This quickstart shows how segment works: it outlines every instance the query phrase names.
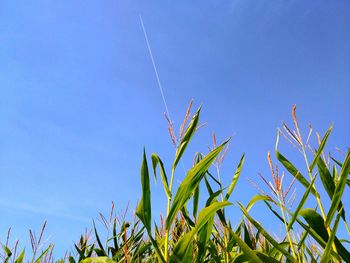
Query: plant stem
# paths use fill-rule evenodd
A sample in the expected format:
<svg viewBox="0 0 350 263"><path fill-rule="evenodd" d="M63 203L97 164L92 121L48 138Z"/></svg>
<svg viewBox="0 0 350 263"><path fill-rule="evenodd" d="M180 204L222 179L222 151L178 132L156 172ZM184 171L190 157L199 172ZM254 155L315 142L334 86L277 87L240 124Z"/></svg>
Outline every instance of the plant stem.
<svg viewBox="0 0 350 263"><path fill-rule="evenodd" d="M279 206L281 210L282 216L284 223L284 224L286 231L287 238L291 248L292 252L294 258L296 258L296 254L294 248L293 242L291 238L290 234L288 230L288 225L286 219L286 217L284 211L284 206L282 202L283 198L282 196L278 195L279 202Z"/></svg>
<svg viewBox="0 0 350 263"><path fill-rule="evenodd" d="M168 254L169 235L170 226L168 230L166 227L165 238L164 255L165 261L168 262L169 255ZM170 193L172 193L172 189L174 177L175 170L173 167L172 170L170 182L169 187ZM167 207L166 218L167 220L170 210L171 201L171 197L168 197L167 203Z"/></svg>
<svg viewBox="0 0 350 263"><path fill-rule="evenodd" d="M322 217L325 222L326 218L326 215L324 211L324 210L320 197L316 188L316 186L314 186L315 191L317 194L316 199L320 209L322 216ZM302 149L304 158L307 168L310 179L312 179L312 172L310 169L309 163L307 157L304 144L303 146L302 144ZM330 237L331 234L331 230L329 226L325 225L327 232ZM333 242L333 246L332 246L335 252L337 252L337 250Z"/></svg>
<svg viewBox="0 0 350 263"><path fill-rule="evenodd" d="M226 235L227 234L227 230L225 226L223 230L224 240L224 246L225 248L223 252L224 253L224 257L225 263L228 263L229 261L229 259L227 251L227 247L228 243ZM224 201L224 196L222 190L221 178L220 173L219 164L217 164L216 167L218 178L219 184L220 182L221 198L222 200L220 201Z"/></svg>

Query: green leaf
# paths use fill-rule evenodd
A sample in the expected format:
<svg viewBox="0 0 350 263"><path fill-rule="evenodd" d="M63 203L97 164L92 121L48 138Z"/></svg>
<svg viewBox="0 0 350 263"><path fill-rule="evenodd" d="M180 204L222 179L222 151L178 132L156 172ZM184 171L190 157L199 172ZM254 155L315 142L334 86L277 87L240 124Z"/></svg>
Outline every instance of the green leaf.
<svg viewBox="0 0 350 263"><path fill-rule="evenodd" d="M332 199L335 191L335 183L333 178L330 172L323 159L319 157L317 163L318 169L322 183L330 199ZM345 214L344 210L341 210L343 206L342 202L340 200L338 207L337 206L338 211L342 211L341 215L345 222Z"/></svg>
<svg viewBox="0 0 350 263"><path fill-rule="evenodd" d="M336 235L338 224L340 219L341 213L338 213L338 214L335 221L332 231L322 255L320 262L322 263L326 263L330 262L331 253L333 244L334 244L334 240Z"/></svg>
<svg viewBox="0 0 350 263"><path fill-rule="evenodd" d="M6 246L2 245L4 252L5 250L6 256L7 258L11 257L12 253L10 249Z"/></svg>
<svg viewBox="0 0 350 263"><path fill-rule="evenodd" d="M249 262L263 263L263 261L259 258L254 250L253 250L230 228L227 228L230 233L230 234L235 241L236 241L238 245L242 250L247 258Z"/></svg>
<svg viewBox="0 0 350 263"><path fill-rule="evenodd" d="M256 203L259 201L271 200L268 196L259 194L258 194L254 196L253 197L249 202L246 208L247 211L249 211L255 204Z"/></svg>
<svg viewBox="0 0 350 263"><path fill-rule="evenodd" d="M157 154L153 153L152 156L152 163L154 175L155 179L157 179L156 170L159 163L161 178L162 182L165 193L169 199L172 195L170 190L169 189L168 181L167 178L163 163L160 158Z"/></svg>
<svg viewBox="0 0 350 263"><path fill-rule="evenodd" d="M318 158L317 163L318 169L322 183L327 193L331 199L332 199L335 189L335 185L332 177L330 172L329 171L327 166L322 158Z"/></svg>
<svg viewBox="0 0 350 263"><path fill-rule="evenodd" d="M207 222L199 231L199 235L197 244L198 248L198 255L197 262L203 262L206 254L206 250L210 237L211 236L213 227L215 214L213 213L211 217L209 218ZM206 207L208 207L215 202L216 202L216 197L214 193L212 196L210 196L206 204Z"/></svg>
<svg viewBox="0 0 350 263"><path fill-rule="evenodd" d="M143 159L141 169L141 175L142 193L142 197L140 202L136 210L136 214L140 219L148 231L151 232L151 198L150 185L149 174L146 156L145 150L144 149L143 155Z"/></svg>
<svg viewBox="0 0 350 263"><path fill-rule="evenodd" d="M287 231L289 231L292 227L298 216L305 203L306 202L310 192L313 187L316 177L316 175L312 180L309 186L305 192L298 205L287 227Z"/></svg>
<svg viewBox="0 0 350 263"><path fill-rule="evenodd" d="M228 200L233 191L235 187L242 170L243 165L245 160L245 155L243 154L237 167L233 177L230 185L225 197L225 200Z"/></svg>
<svg viewBox="0 0 350 263"><path fill-rule="evenodd" d="M295 261L295 259L291 256L289 252L284 249L273 237L269 235L265 229L261 226L261 224L256 221L250 216L248 212L241 203L238 203L240 208L246 217L256 228L272 245L284 255L287 259L291 261Z"/></svg>
<svg viewBox="0 0 350 263"><path fill-rule="evenodd" d="M207 176L204 177L204 178L207 190L210 197L212 197L216 195L217 194L221 194L222 190L220 190L214 193L212 188L207 178ZM219 218L223 225L227 225L226 221L225 216L222 210L218 210L217 213ZM212 175L208 172L207 171L207 175L212 178ZM222 189L221 184L220 185L220 189ZM208 205L208 202L210 198L209 198L207 202Z"/></svg>
<svg viewBox="0 0 350 263"><path fill-rule="evenodd" d="M114 249L118 250L119 249L117 237L117 230L116 226L117 222L117 218L114 218L113 227L113 239Z"/></svg>
<svg viewBox="0 0 350 263"><path fill-rule="evenodd" d="M49 245L40 255L34 262L35 263L41 263L43 258L53 247L52 246L54 245Z"/></svg>
<svg viewBox="0 0 350 263"><path fill-rule="evenodd" d="M174 219L178 212L183 206L190 198L194 191L198 186L200 182L215 159L225 146L227 144L228 140L214 150L213 150L198 163L194 167L190 169L185 178L179 187L176 194L168 215L165 226L167 230L169 230Z"/></svg>
<svg viewBox="0 0 350 263"><path fill-rule="evenodd" d="M192 137L196 130L198 124L200 112L201 108L200 107L192 118L178 147L176 151L175 158L172 168L173 172L187 147Z"/></svg>
<svg viewBox="0 0 350 263"><path fill-rule="evenodd" d="M164 258L160 249L159 248L157 243L152 236L151 227L151 198L150 185L149 172L147 162L146 154L144 149L143 155L143 159L141 169L141 175L142 193L142 197L140 202L136 210L136 215L138 216L145 227L152 244L155 250L156 254L158 258L161 262L165 262Z"/></svg>
<svg viewBox="0 0 350 263"><path fill-rule="evenodd" d="M208 221L210 221L216 212L218 210L226 206L231 205L231 203L226 201L222 202L216 202L200 211L197 222L194 228L183 236L181 238L177 243L170 258L170 263L180 262L184 262L184 260L187 260L186 255L188 255L188 250L193 241L194 236L198 233L198 231L204 227Z"/></svg>
<svg viewBox="0 0 350 263"><path fill-rule="evenodd" d="M309 183L306 178L302 175L294 165L288 160L278 151L276 149L276 156L277 158L290 173L306 188L308 188L310 184ZM319 195L315 190L313 187L310 191L314 196L319 197Z"/></svg>
<svg viewBox="0 0 350 263"><path fill-rule="evenodd" d="M24 262L25 250L23 249L22 251L15 261L15 263L23 263Z"/></svg>
<svg viewBox="0 0 350 263"><path fill-rule="evenodd" d="M198 211L199 197L200 193L200 189L199 184L195 189L193 199L193 217L196 218L197 216Z"/></svg>
<svg viewBox="0 0 350 263"><path fill-rule="evenodd" d="M107 254L103 246L98 234L96 227L95 222L93 222L94 231L97 243L98 243L100 250L101 256L107 256Z"/></svg>
<svg viewBox="0 0 350 263"><path fill-rule="evenodd" d="M318 214L315 210L308 208L307 209L303 209L299 214L303 217L309 225L313 232L310 232L315 240L323 247L325 247L329 237L325 226L325 223L321 215ZM338 253L346 262L350 262L350 254L345 247L341 244L339 240L335 237L334 239L334 243L336 247ZM302 223L298 221L298 223L302 225L305 230L308 230ZM321 238L323 240L318 240Z"/></svg>
<svg viewBox="0 0 350 263"><path fill-rule="evenodd" d="M329 226L337 209L339 206L345 187L348 176L350 172L350 150L349 150L346 157L339 175L340 178L335 190L329 211L327 215L326 222L325 221L326 226Z"/></svg>
<svg viewBox="0 0 350 263"><path fill-rule="evenodd" d="M271 200L264 200L264 202L272 213L277 217L275 218L277 218L284 224L285 221L279 214L276 210L274 210L269 202L271 202Z"/></svg>
<svg viewBox="0 0 350 263"><path fill-rule="evenodd" d="M256 253L259 258L265 263L279 263L281 262L272 257L264 253L260 252L257 251ZM245 253L241 253L243 254L240 254L234 259L232 263L250 262L249 259L249 258Z"/></svg>
<svg viewBox="0 0 350 263"><path fill-rule="evenodd" d="M253 242L250 234L244 221L242 224L242 225L244 232L244 241L250 248L254 249L253 244Z"/></svg>
<svg viewBox="0 0 350 263"><path fill-rule="evenodd" d="M80 263L117 263L116 261L112 260L107 257L99 257L95 258L88 258L81 261Z"/></svg>
<svg viewBox="0 0 350 263"><path fill-rule="evenodd" d="M315 156L310 166L309 165L310 172L310 174L313 170L321 153L322 153L328 138L332 130L333 126L330 126L330 127L327 131L322 140L318 149L315 154Z"/></svg>

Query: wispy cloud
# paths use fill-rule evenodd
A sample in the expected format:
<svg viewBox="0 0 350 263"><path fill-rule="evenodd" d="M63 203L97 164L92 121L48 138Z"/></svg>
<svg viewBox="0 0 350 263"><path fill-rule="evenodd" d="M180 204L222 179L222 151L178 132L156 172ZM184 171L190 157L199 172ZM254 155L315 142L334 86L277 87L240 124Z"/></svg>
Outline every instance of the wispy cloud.
<svg viewBox="0 0 350 263"><path fill-rule="evenodd" d="M43 207L39 207L24 203L0 201L0 210L7 209L14 209L20 211L24 213L29 213L40 214L52 217L64 218L67 219L86 223L90 223L91 219L86 217L72 214L64 212L60 212L49 209Z"/></svg>

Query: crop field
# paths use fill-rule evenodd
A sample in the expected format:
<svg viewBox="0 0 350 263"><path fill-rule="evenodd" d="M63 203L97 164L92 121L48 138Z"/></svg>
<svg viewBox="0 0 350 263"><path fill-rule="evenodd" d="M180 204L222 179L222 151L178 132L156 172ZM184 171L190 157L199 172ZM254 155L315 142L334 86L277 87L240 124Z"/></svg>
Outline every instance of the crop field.
<svg viewBox="0 0 350 263"><path fill-rule="evenodd" d="M12 240L10 229L6 237L2 237L2 246L1 261L18 263L27 262L84 262L108 263L121 262L303 262L350 262L349 243L349 229L346 219L347 206L343 203L350 186L349 176L350 170L350 150L341 153L342 160L327 153L327 140L332 134L332 126L322 135L314 134L311 126L307 135L301 133L301 128L296 115L296 105L292 110L291 118L293 125L282 124L278 131L274 152L268 152L266 161L271 169L271 177L260 175L261 182L250 182L256 189L256 195L251 197L248 203L232 200L231 195L234 191L240 191L236 186L245 162L244 153L237 164L229 185L223 185L221 181L220 168L225 159L230 138L219 144L213 134L213 146L207 154L197 153L193 159L193 165L178 186L174 187L175 174L191 140L200 126L200 108L190 117L191 102L188 108L178 135L169 120L169 134L176 148L175 156L170 169L163 162L161 157L155 153L149 154L145 148L140 168L140 183L142 187L139 202L132 220L126 220L126 215L115 217L113 202L110 215L105 216L101 214L99 222L108 230L109 237L103 240L94 222L92 230L82 234L74 246L76 251L68 252L59 259L54 259L53 254L56 244L47 244L43 238L46 222L39 233L30 232L31 249L23 249L20 241ZM158 223L151 206L153 180L160 180L166 202L165 214ZM282 236L277 236L265 229L260 219L253 216L251 211L257 203L262 203L269 220L283 227ZM297 167L279 149L280 140L285 140L298 158L303 159L304 167ZM232 220L226 211L235 205L240 211L240 216ZM316 136L317 145L311 145L312 136ZM297 183L300 186L297 193L292 189Z"/></svg>

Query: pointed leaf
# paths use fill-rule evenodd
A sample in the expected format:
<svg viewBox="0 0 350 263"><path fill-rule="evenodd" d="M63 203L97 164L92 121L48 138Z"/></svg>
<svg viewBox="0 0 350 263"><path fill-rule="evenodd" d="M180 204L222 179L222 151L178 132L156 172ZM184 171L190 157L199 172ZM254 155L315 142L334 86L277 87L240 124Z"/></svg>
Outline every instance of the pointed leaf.
<svg viewBox="0 0 350 263"><path fill-rule="evenodd" d="M243 165L245 160L245 155L243 154L237 167L235 173L233 177L230 185L226 195L225 198L225 200L228 200L233 191L235 187L242 170Z"/></svg>
<svg viewBox="0 0 350 263"><path fill-rule="evenodd" d="M23 263L25 254L25 250L23 249L22 251L15 261L15 263Z"/></svg>
<svg viewBox="0 0 350 263"><path fill-rule="evenodd" d="M336 235L338 224L340 219L341 213L338 213L338 214L336 218L335 222L326 246L323 252L320 262L322 263L326 263L330 262L330 258L333 244L334 244L334 240Z"/></svg>
<svg viewBox="0 0 350 263"><path fill-rule="evenodd" d="M289 231L291 229L299 214L299 213L303 207L308 197L310 192L313 187L316 177L316 175L312 180L309 186L305 192L298 205L287 227L287 231Z"/></svg>
<svg viewBox="0 0 350 263"><path fill-rule="evenodd" d="M322 140L318 149L315 154L315 156L309 168L311 173L313 171L313 167L314 168L321 153L322 153L328 138L332 130L333 126L331 126L327 131Z"/></svg>
<svg viewBox="0 0 350 263"><path fill-rule="evenodd" d="M254 250L253 250L230 228L227 228L230 233L230 234L235 241L236 241L238 245L242 250L247 258L248 261L251 262L259 263L263 263L263 261L259 258Z"/></svg>
<svg viewBox="0 0 350 263"><path fill-rule="evenodd" d="M287 259L291 261L295 261L293 257L291 256L289 252L284 249L273 237L269 235L265 229L256 221L250 216L248 212L241 203L238 203L240 208L246 217L256 228L272 245L284 255Z"/></svg>
<svg viewBox="0 0 350 263"><path fill-rule="evenodd" d="M248 204L246 208L247 211L249 211L255 204L256 203L259 201L272 200L268 197L269 196L258 194L256 195L252 198L251 199Z"/></svg>
<svg viewBox="0 0 350 263"><path fill-rule="evenodd" d="M181 238L177 243L170 258L170 263L175 262L183 262L185 258L185 257L188 253L188 250L193 241L194 236L196 235L201 228L205 226L205 225L212 217L216 212L217 210L222 208L228 205L232 204L224 200L224 202L216 202L209 206L201 210L200 214L199 214L197 222L194 228L183 236Z"/></svg>
<svg viewBox="0 0 350 263"><path fill-rule="evenodd" d="M283 156L280 152L276 150L276 154L277 158L290 173L306 188L310 187L309 186L309 183L307 179L303 176L293 164ZM313 187L311 190L311 193L317 197L320 195L315 191L315 190Z"/></svg>
<svg viewBox="0 0 350 263"><path fill-rule="evenodd" d="M302 209L299 214L304 217L304 218L314 232L312 236L317 240L322 247L325 247L329 237L325 226L325 223L321 215L318 214L315 210L308 208L303 210ZM346 262L350 262L350 254L345 247L341 244L339 240L335 237L334 242L335 245L338 253ZM303 226L306 231L307 229L299 221L297 222ZM322 242L318 241L319 238L322 238Z"/></svg>
<svg viewBox="0 0 350 263"><path fill-rule="evenodd" d="M213 150L198 163L191 169L190 169L185 178L179 187L176 194L172 205L166 220L166 229L169 230L174 219L177 214L184 204L189 200L195 189L197 187L209 168L218 155L229 141L225 141L222 145Z"/></svg>
<svg viewBox="0 0 350 263"><path fill-rule="evenodd" d="M322 183L330 199L332 199L335 191L335 183L333 178L330 172L323 159L319 157L317 163L318 169ZM340 200L338 207L337 206L338 211L342 211L342 213L341 215L345 222L345 214L344 210L342 210L341 210L343 206L342 202Z"/></svg>
<svg viewBox="0 0 350 263"><path fill-rule="evenodd" d="M341 198L343 194L348 176L350 172L350 150L349 150L346 157L341 170L340 173L340 178L335 190L335 192L333 196L330 208L328 213L327 216L325 224L329 226L338 207L341 201Z"/></svg>
<svg viewBox="0 0 350 263"><path fill-rule="evenodd" d="M98 234L96 227L95 222L93 222L94 231L97 243L98 243L100 249L101 255L102 256L107 256L107 254L103 246Z"/></svg>
<svg viewBox="0 0 350 263"><path fill-rule="evenodd" d="M145 149L144 150L143 155L143 159L141 169L141 175L142 193L142 197L136 211L136 214L140 219L144 225L146 229L150 232L151 230L151 198L150 185L149 174L146 156Z"/></svg>
<svg viewBox="0 0 350 263"><path fill-rule="evenodd" d="M171 192L170 192L167 178L163 163L160 158L157 154L153 153L152 156L152 163L154 175L155 179L157 179L156 171L158 163L160 168L160 173L163 186L165 193L169 199L170 198L172 197Z"/></svg>
<svg viewBox="0 0 350 263"><path fill-rule="evenodd" d="M175 156L175 158L172 169L175 170L176 167L183 154L187 147L192 137L196 130L198 124L200 112L201 108L200 107L192 118L180 143L177 149Z"/></svg>
<svg viewBox="0 0 350 263"><path fill-rule="evenodd" d="M194 218L198 217L197 216L198 208L199 201L200 189L199 184L195 189L193 199L193 213L192 213Z"/></svg>
<svg viewBox="0 0 350 263"><path fill-rule="evenodd" d="M105 257L89 258L82 260L81 263L117 263L117 262L105 256Z"/></svg>

